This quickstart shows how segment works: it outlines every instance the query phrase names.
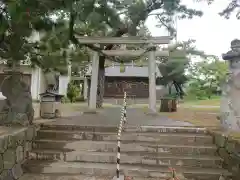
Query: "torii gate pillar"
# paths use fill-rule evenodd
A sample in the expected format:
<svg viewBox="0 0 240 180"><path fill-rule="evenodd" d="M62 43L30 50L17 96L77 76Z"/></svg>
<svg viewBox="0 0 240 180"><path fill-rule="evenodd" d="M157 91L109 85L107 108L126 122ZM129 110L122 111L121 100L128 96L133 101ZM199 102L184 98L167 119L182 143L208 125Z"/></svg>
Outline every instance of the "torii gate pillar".
<svg viewBox="0 0 240 180"><path fill-rule="evenodd" d="M148 69L149 73L149 109L151 112L152 113L157 113L156 108L156 74L155 76L156 70L156 64L155 55L156 47L152 47L151 50L150 52L149 50L149 54L148 61L149 65Z"/></svg>
<svg viewBox="0 0 240 180"><path fill-rule="evenodd" d="M98 52L94 51L92 53L92 68L91 79L90 92L89 109L93 111L96 110L96 106L97 90L98 78L99 62L99 57Z"/></svg>

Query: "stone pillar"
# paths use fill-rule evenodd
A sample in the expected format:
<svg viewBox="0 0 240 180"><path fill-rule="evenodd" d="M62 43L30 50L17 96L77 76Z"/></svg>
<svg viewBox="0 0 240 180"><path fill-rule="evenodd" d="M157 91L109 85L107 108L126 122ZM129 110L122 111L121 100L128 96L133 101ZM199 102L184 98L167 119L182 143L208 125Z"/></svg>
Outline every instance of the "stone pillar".
<svg viewBox="0 0 240 180"><path fill-rule="evenodd" d="M88 89L88 85L87 78L85 75L84 80L84 85L83 86L84 90L83 94L84 98L84 100L87 100Z"/></svg>
<svg viewBox="0 0 240 180"><path fill-rule="evenodd" d="M91 78L90 93L90 97L89 106L90 110L96 110L96 106L97 90L98 78L99 62L99 57L98 52L95 52L95 50L92 54L92 67Z"/></svg>
<svg viewBox="0 0 240 180"><path fill-rule="evenodd" d="M156 64L155 55L156 47L152 47L150 52L149 53L148 61L149 63L148 72L149 70L149 111L150 109L151 113L155 113L157 112L156 109L156 74L155 76L156 70L155 72L156 68Z"/></svg>
<svg viewBox="0 0 240 180"><path fill-rule="evenodd" d="M233 49L222 56L224 60L228 60L229 66L229 73L226 82L223 87L222 90L222 96L220 110L221 108L221 118L220 116L221 123L224 128L228 130L240 131L240 40L235 39L231 43L231 49Z"/></svg>

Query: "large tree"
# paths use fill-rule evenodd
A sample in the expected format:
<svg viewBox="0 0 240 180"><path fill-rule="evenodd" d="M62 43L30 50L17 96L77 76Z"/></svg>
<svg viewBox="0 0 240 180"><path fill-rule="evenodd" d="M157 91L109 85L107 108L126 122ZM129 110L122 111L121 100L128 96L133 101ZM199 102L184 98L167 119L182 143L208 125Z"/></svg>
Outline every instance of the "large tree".
<svg viewBox="0 0 240 180"><path fill-rule="evenodd" d="M62 1L51 1L29 0L21 0L17 1L0 1L0 59L6 61L11 68L11 72L7 73L1 85L1 90L3 94L7 99L3 109L4 113L2 124L14 123L19 124L32 123L34 113L32 105L32 99L30 89L22 80L21 74L18 71L21 61L27 59L31 60L32 65L36 64L42 66L40 61L41 57L39 54L39 44L37 41L33 41L31 37L35 31L47 32L51 31L54 26L56 28L63 25L60 21L54 22L50 17L52 13L59 9L62 5ZM45 52L48 54L53 52Z"/></svg>
<svg viewBox="0 0 240 180"><path fill-rule="evenodd" d="M162 77L157 79L157 83L163 85L168 86L170 91L172 88L170 87L174 86L179 97L183 98L184 93L183 89L183 85L185 84L188 79L185 73L188 67L192 57L203 57L205 58L210 57L215 58L214 56L205 54L203 51L198 50L194 44L196 40L187 40L189 41L180 42L176 42L165 49L169 51L169 57L162 57L159 59L159 63L160 62L158 66L161 73L162 73ZM174 28L173 27L173 32L175 32Z"/></svg>

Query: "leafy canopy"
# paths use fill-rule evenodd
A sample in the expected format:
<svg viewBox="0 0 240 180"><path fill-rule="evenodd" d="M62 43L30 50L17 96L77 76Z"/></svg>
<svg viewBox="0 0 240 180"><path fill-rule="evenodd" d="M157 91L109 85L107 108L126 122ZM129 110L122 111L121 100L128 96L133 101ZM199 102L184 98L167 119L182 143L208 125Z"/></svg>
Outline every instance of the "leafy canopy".
<svg viewBox="0 0 240 180"><path fill-rule="evenodd" d="M85 65L89 58L86 52L86 47L99 52L106 57L102 52L102 49L112 49L115 45L108 45L101 47L97 47L93 45L80 45L77 39L76 35L87 35L114 36L119 37L123 35L139 35L140 30L148 16L155 10L160 10L161 14L157 16L162 24L169 24L172 16L177 13L180 18L191 18L194 16L201 16L202 12L190 8L181 4L181 0L57 0L53 1L39 0L29 0L7 1L0 1L0 18L1 22L0 31L0 58L8 60L9 64L23 60L28 57L31 61L33 65L37 65L43 68L57 70L63 69L72 60L74 65L83 62ZM41 41L30 42L29 38L33 32L41 32ZM69 50L69 47L74 44L74 50ZM111 60L115 59L107 57Z"/></svg>

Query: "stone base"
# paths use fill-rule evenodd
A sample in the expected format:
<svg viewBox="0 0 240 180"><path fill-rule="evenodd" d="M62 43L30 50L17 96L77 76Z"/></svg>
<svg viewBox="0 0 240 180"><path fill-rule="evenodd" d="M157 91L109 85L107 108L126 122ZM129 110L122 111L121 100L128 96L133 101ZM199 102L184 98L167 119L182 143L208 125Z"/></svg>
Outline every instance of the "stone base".
<svg viewBox="0 0 240 180"><path fill-rule="evenodd" d="M33 125L29 123L32 121L28 121L28 116L24 113L13 114L6 112L0 112L0 126L10 126L8 127L16 126L26 126ZM12 120L13 119L15 120Z"/></svg>
<svg viewBox="0 0 240 180"><path fill-rule="evenodd" d="M120 175L119 180L125 180L124 175ZM117 177L118 176L114 176L112 180L118 180Z"/></svg>
<svg viewBox="0 0 240 180"><path fill-rule="evenodd" d="M157 116L160 115L156 112L151 111L153 110L148 109L145 113L146 115L153 116Z"/></svg>

